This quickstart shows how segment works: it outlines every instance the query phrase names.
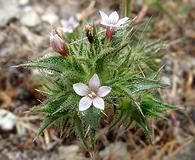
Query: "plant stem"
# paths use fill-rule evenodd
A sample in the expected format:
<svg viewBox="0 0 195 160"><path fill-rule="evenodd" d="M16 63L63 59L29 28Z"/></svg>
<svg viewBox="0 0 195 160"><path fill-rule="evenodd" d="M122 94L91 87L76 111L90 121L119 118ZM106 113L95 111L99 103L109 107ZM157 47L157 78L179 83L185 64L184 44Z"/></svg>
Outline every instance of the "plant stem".
<svg viewBox="0 0 195 160"><path fill-rule="evenodd" d="M129 15L131 8L131 0L121 0L120 11L120 13L122 17L129 16Z"/></svg>
<svg viewBox="0 0 195 160"><path fill-rule="evenodd" d="M89 153L92 160L100 160L99 155L97 151L93 151L89 152Z"/></svg>

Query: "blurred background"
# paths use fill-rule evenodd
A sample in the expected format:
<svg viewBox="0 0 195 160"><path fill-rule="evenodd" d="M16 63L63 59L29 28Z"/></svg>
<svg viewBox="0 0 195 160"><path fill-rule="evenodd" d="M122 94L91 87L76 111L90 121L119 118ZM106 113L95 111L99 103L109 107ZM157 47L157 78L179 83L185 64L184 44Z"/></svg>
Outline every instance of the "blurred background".
<svg viewBox="0 0 195 160"><path fill-rule="evenodd" d="M41 103L45 98L33 89L41 87L37 82L39 73L35 69L30 70L22 68L15 68L11 66L23 63L41 56L45 55L49 47L49 33L53 26L59 26L62 20L65 20L72 16L78 21L98 22L100 17L98 11L102 10L108 13L115 10L134 19L137 15L136 24L144 20L149 20L149 27L145 30L147 39L152 40L161 39L166 43L165 56L163 60L165 73L162 77L163 82L170 84L170 87L159 91L163 100L166 102L174 105L180 109L165 115L166 119L155 120L151 119L151 124L153 128L152 144L148 144L145 138L143 131L139 128L132 128L126 133L122 127L115 131L109 132L102 128L98 134L96 147L100 160L170 160L195 160L195 62L195 0L129 0L127 4L124 0L54 0L0 0L0 160L85 160L90 159L88 153L84 151L77 140L75 135L65 135L61 137L54 127L47 129L43 136L37 137L38 130L41 120L41 115L33 115L29 111L32 107Z"/></svg>

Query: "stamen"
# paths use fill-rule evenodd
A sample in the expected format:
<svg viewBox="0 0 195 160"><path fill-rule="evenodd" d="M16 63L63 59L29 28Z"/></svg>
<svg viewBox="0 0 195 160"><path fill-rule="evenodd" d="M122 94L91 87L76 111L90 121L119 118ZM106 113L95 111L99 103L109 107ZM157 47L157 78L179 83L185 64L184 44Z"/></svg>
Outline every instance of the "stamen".
<svg viewBox="0 0 195 160"><path fill-rule="evenodd" d="M94 98L97 96L95 92L91 91L88 95L89 97L93 99Z"/></svg>

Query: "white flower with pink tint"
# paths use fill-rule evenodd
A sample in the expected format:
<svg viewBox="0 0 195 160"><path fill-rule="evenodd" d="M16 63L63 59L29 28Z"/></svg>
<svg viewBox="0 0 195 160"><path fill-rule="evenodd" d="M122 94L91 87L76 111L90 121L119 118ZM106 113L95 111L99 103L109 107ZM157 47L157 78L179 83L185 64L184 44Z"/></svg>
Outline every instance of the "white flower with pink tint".
<svg viewBox="0 0 195 160"><path fill-rule="evenodd" d="M88 85L81 83L77 83L73 85L73 88L76 93L81 96L83 96L80 101L79 104L79 111L84 111L88 109L92 105L96 108L101 109L99 110L104 110L105 105L104 102L103 98L111 92L111 88L107 86L101 86L100 88L100 82L99 78L97 74L94 74L92 78L89 81L89 85Z"/></svg>
<svg viewBox="0 0 195 160"><path fill-rule="evenodd" d="M117 28L122 26L123 24L129 20L129 19L130 18L126 17L119 19L119 16L117 12L115 11L113 12L109 15L108 15L101 11L99 11L99 12L101 16L101 24L106 26L109 27Z"/></svg>
<svg viewBox="0 0 195 160"><path fill-rule="evenodd" d="M65 33L72 33L79 25L79 24L73 16L68 19L66 20L61 20L61 26L62 24L61 30Z"/></svg>

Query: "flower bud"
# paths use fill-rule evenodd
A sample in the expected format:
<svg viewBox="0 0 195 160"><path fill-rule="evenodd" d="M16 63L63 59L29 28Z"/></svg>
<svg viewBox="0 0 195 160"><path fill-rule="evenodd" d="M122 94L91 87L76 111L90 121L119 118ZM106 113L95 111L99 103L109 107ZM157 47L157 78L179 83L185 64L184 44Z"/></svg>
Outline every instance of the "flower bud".
<svg viewBox="0 0 195 160"><path fill-rule="evenodd" d="M54 51L59 53L64 57L68 56L68 52L65 46L65 41L54 31L50 33L50 45Z"/></svg>
<svg viewBox="0 0 195 160"><path fill-rule="evenodd" d="M176 127L180 127L178 126L180 125L176 115L174 113L171 117L173 125Z"/></svg>
<svg viewBox="0 0 195 160"><path fill-rule="evenodd" d="M106 38L111 39L112 39L113 33L114 35L115 29L112 27L108 27L106 30Z"/></svg>
<svg viewBox="0 0 195 160"><path fill-rule="evenodd" d="M93 30L92 26L88 25L87 25L85 29L87 38L88 38L89 43L91 43L91 45L94 41L92 33L92 28Z"/></svg>

